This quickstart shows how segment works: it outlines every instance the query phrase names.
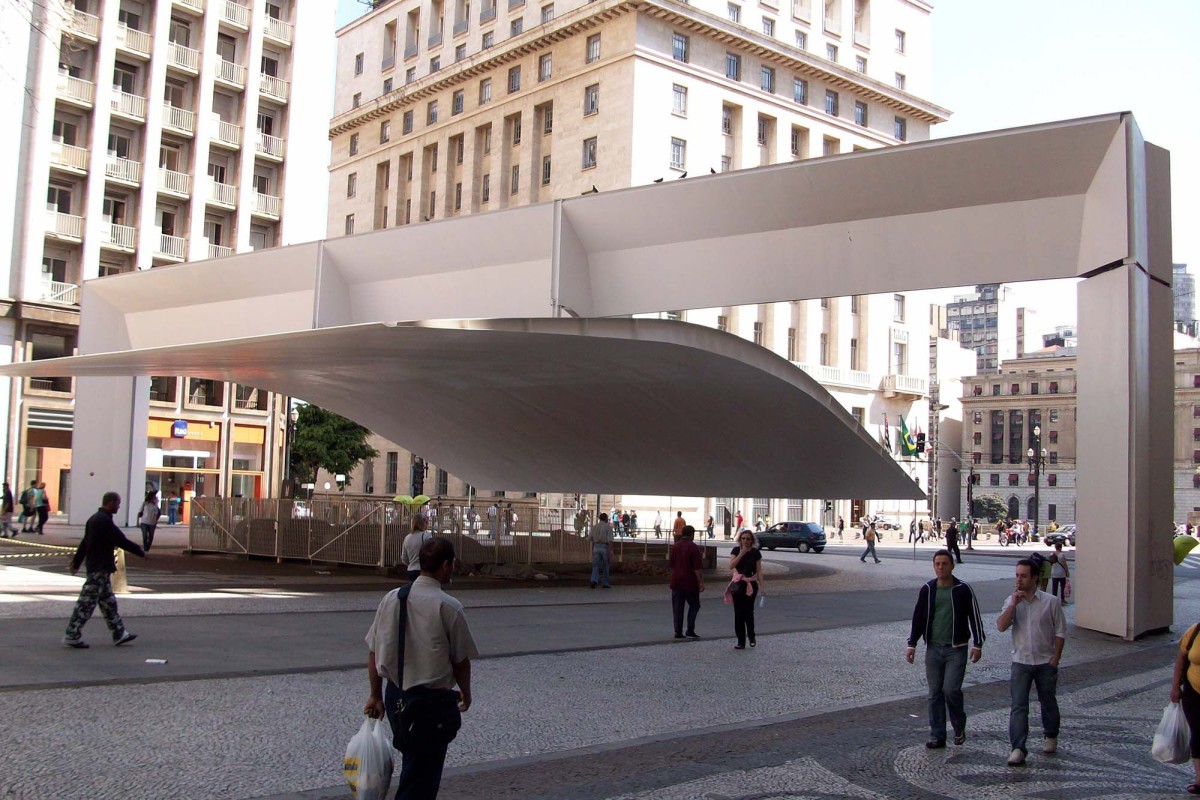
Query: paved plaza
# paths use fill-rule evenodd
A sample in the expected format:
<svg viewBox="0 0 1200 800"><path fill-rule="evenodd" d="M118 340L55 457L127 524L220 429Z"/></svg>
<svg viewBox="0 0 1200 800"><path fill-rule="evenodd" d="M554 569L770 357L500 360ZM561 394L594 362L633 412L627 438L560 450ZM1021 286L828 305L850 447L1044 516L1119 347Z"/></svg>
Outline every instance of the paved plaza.
<svg viewBox="0 0 1200 800"><path fill-rule="evenodd" d="M1028 767L1006 768L1009 640L993 624L1010 586L1015 552L991 546L965 555L955 574L975 585L990 630L982 662L967 669L968 740L965 746L927 752L923 668L904 663L903 646L917 586L932 576L929 548L884 544L879 565L858 562L859 546L847 541L820 554L768 553L767 605L758 612L758 648L734 652L731 613L711 586L697 622L702 641L672 641L666 588L626 584L606 593L579 585L462 586L451 590L464 601L483 656L474 664L475 701L451 750L441 798L663 798L846 798L1169 797L1182 795L1191 767L1160 765L1149 756L1150 737L1166 702L1174 642L1189 621L1200 618L1200 584L1187 564L1177 572L1174 633L1131 644L1071 628L1059 687L1064 719L1060 754L1043 757L1035 720ZM0 735L5 743L0 798L208 798L313 800L350 797L339 770L346 744L359 725L366 692L364 634L388 579L300 565L246 569L246 562L179 559L182 532L160 531L158 555L171 569L148 569L131 558L131 593L120 598L121 612L138 641L113 649L98 614L84 631L93 649L80 652L61 647L60 637L80 582L66 574L64 551L0 542ZM38 544L70 544L79 531L55 526Z"/></svg>

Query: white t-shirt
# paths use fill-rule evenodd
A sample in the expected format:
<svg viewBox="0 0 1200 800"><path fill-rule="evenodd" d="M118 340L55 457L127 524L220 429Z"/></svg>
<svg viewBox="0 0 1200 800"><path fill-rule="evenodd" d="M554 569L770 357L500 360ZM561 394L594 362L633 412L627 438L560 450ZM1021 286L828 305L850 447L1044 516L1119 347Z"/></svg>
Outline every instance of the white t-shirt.
<svg viewBox="0 0 1200 800"><path fill-rule="evenodd" d="M406 536L402 544L402 556L406 565L409 570L420 570L419 553L421 547L424 542L432 538L432 534L428 531L413 531Z"/></svg>

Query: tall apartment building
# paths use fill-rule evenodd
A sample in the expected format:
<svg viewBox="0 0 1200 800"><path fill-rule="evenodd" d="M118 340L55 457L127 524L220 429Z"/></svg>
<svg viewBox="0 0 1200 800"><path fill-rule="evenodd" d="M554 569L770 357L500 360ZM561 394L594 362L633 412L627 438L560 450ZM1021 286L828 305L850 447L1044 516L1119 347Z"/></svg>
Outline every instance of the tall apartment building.
<svg viewBox="0 0 1200 800"><path fill-rule="evenodd" d="M1188 272L1186 264L1173 264L1172 284L1174 321L1178 330L1186 332L1190 335L1196 335L1195 295L1195 277Z"/></svg>
<svg viewBox="0 0 1200 800"><path fill-rule="evenodd" d="M1001 362L1021 357L1041 347L1034 326L1034 310L1016 306L1009 287L999 284L977 285L975 294L956 297L947 307L950 327L958 331L961 345L976 352L978 372L995 371Z"/></svg>
<svg viewBox="0 0 1200 800"><path fill-rule="evenodd" d="M80 285L88 279L316 239L325 216L326 128L333 69L333 4L277 0L16 0L4 9L8 40L0 58L11 82L0 83L0 96L12 113L3 125L14 167L11 222L0 235L6 313L0 322L0 341L14 361L72 355L77 343ZM147 481L176 492L262 496L274 482L282 443L281 400L257 388L190 378L158 377L151 379ZM73 413L73 380L65 378L14 381L3 397L8 415L5 475L23 485L35 478L46 481L54 509L66 508Z"/></svg>
<svg viewBox="0 0 1200 800"><path fill-rule="evenodd" d="M576 195L922 140L949 113L923 98L930 88L930 5L920 0L768 0L754 3L603 0L483 0L381 0L368 14L339 30L328 233L335 236L541 202ZM928 321L920 296L903 293L672 312L671 317L722 328L768 347L814 374L869 430L881 432L885 412L894 426L902 413L912 421L926 413ZM817 499L724 498L717 503L768 516L819 519ZM378 444L389 460L387 485L405 485L411 455L391 443ZM837 507L848 519L868 510L860 499ZM676 499L677 507L720 510L712 501ZM655 498L626 498L626 505L646 510ZM460 494L462 484L447 475L449 494Z"/></svg>

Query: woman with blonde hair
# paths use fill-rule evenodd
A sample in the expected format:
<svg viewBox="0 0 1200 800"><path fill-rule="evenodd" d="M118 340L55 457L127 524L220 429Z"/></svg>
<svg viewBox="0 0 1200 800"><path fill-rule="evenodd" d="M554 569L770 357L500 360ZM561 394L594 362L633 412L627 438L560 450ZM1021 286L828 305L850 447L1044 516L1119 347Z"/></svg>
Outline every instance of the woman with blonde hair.
<svg viewBox="0 0 1200 800"><path fill-rule="evenodd" d="M732 550L728 564L731 574L731 581L726 592L726 602L732 603L734 610L734 624L737 643L735 649L744 650L748 641L751 648L756 646L754 614L754 605L760 598L763 586L762 575L762 557L753 532L747 529L740 532L737 545Z"/></svg>

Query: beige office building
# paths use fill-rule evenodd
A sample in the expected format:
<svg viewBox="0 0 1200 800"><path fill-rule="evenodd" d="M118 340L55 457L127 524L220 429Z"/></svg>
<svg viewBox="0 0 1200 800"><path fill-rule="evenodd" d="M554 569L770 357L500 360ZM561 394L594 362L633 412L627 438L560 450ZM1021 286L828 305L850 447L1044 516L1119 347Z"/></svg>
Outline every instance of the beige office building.
<svg viewBox="0 0 1200 800"><path fill-rule="evenodd" d="M0 206L4 317L0 326L4 358L20 361L71 355L77 347L80 283L97 277L222 256L318 238L325 218L325 132L333 62L333 4L290 0L18 0L4 4L3 22L10 34L0 60L10 81L0 82L0 93L11 113L0 129L9 144L15 193ZM142 381L150 394L149 431L145 445L147 481L177 492L263 497L277 481L283 442L280 399L256 388L171 376ZM8 417L5 475L19 483L45 480L54 510L67 508L74 406L72 378L14 380L2 397ZM163 305L198 301L190 298L163 298Z"/></svg>
<svg viewBox="0 0 1200 800"><path fill-rule="evenodd" d="M598 0L536 3L526 0L386 0L339 32L328 234L337 236L641 185L928 139L930 127L949 113L924 98L930 91L930 5L919 0L766 0L756 3ZM885 413L894 429L901 415L912 421L928 416L928 302L916 293L667 312L671 316L728 330L772 349L816 376L871 432L882 432ZM705 515L723 507L740 506L748 518L757 509L775 518L821 518L823 498L674 498L667 506ZM377 442L383 465L366 464L371 480L356 477L358 487L409 489L411 455L388 442ZM432 465L425 490L462 494L462 484ZM834 499L847 519L869 510L864 500ZM645 516L656 498L625 498ZM913 478L925 475L925 465L912 465Z"/></svg>

